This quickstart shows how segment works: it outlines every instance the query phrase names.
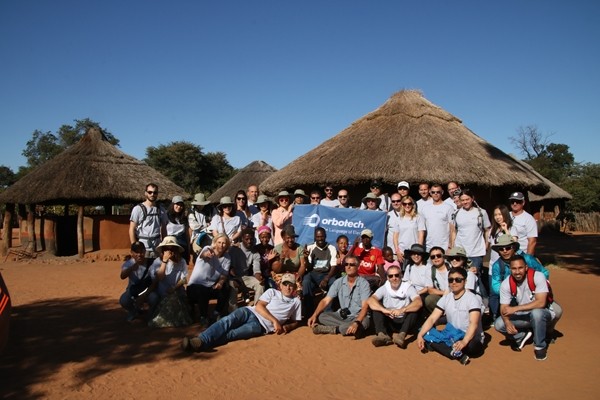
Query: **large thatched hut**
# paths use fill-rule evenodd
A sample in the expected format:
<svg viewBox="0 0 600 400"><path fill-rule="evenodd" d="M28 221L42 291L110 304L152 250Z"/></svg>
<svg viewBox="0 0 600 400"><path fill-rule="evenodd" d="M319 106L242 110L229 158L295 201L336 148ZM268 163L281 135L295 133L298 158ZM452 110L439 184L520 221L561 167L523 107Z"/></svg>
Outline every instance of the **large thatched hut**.
<svg viewBox="0 0 600 400"><path fill-rule="evenodd" d="M76 225L77 235L77 250L82 256L85 247L84 238L85 234L95 242L97 247L102 235L99 225L101 221L91 221L84 231L84 206L104 206L104 210L111 211L111 206L139 202L143 200L144 186L151 181L159 186L159 201L169 200L175 195L190 196L186 192L163 175L143 162L124 153L111 144L98 129L92 128L85 134L81 140L28 174L0 194L0 203L6 203L8 212L4 224L4 252L6 252L10 241L9 229L12 216L10 212L15 203L28 206L28 232L35 232L33 225L34 206L39 205L79 205L79 212L75 224L69 222L69 226ZM60 223L53 224L53 232L48 232L48 226L41 228L41 239L51 236L55 239L66 241L65 237L73 237L71 229L61 230ZM121 236L127 233L128 217L120 218L109 216L101 217L109 220L104 225L120 225L122 229L117 229ZM111 235L107 233L105 239L109 241ZM52 251L57 249L47 248Z"/></svg>
<svg viewBox="0 0 600 400"><path fill-rule="evenodd" d="M322 187L326 184L345 187L354 192L355 201L367 192L369 182L378 178L388 185L387 190L392 191L401 179L414 184L421 182L436 182L445 183L453 180L458 182L464 187L470 187L487 197L502 197L512 190L530 190L542 194L548 190L548 186L542 179L508 155L484 140L463 125L461 120L425 99L419 91L403 90L393 95L381 107L359 119L341 132L292 162L264 181L261 189L271 194L283 189ZM504 192L493 195L490 190L499 188Z"/></svg>
<svg viewBox="0 0 600 400"><path fill-rule="evenodd" d="M214 203L218 203L223 196L231 196L233 197L238 190L246 190L251 185L256 185L260 187L263 181L278 170L264 161L257 160L252 162L243 168L216 191L209 196L208 200Z"/></svg>

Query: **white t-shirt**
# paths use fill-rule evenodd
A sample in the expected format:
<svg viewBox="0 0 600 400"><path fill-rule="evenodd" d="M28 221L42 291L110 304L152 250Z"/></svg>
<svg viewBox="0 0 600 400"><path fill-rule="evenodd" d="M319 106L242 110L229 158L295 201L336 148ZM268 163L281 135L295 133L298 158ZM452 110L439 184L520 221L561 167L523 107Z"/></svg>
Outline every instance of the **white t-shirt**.
<svg viewBox="0 0 600 400"><path fill-rule="evenodd" d="M438 284L437 287L431 278L431 273L430 273L427 285L429 287L434 287L437 289L444 291L448 290L449 285L447 280L448 278L449 267L447 265L441 273L440 270L436 268L435 273L435 277ZM429 270L431 271L432 264L428 264Z"/></svg>
<svg viewBox="0 0 600 400"><path fill-rule="evenodd" d="M466 290L464 294L456 300L453 293L449 293L443 296L437 303L437 307L445 313L448 322L456 328L465 332L468 330L470 315L471 312L480 312L483 306L480 297ZM480 316L477 329L473 338L475 340L479 340L482 344L484 338L481 320L481 314Z"/></svg>
<svg viewBox="0 0 600 400"><path fill-rule="evenodd" d="M239 216L235 216L229 219L224 219L221 216L217 215L212 219L209 229L212 231L216 231L219 233L223 233L223 226L224 224L225 230L225 234L231 239L237 232L241 230L241 220ZM221 222L222 218L224 222L223 225Z"/></svg>
<svg viewBox="0 0 600 400"><path fill-rule="evenodd" d="M418 212L421 213L424 209L425 208L433 204L433 200L430 196L427 200L423 200L423 198L420 199L416 201L416 204Z"/></svg>
<svg viewBox="0 0 600 400"><path fill-rule="evenodd" d="M281 324L290 319L297 321L301 321L302 317L301 312L301 302L298 297L290 298L283 295L280 291L270 288L260 296L259 301L263 301L267 303L266 308L277 320ZM250 309L268 334L274 331L274 327L271 321L265 318L259 313L256 311L256 307L252 306Z"/></svg>
<svg viewBox="0 0 600 400"><path fill-rule="evenodd" d="M168 221L168 218L165 210L159 206L154 206L148 209L143 203L135 206L132 210L130 220L137 223L136 231L139 241L145 244L147 250L154 250L159 243L160 245L161 230L161 226L166 225ZM141 207L145 207L147 211L145 220L144 217L144 213Z"/></svg>
<svg viewBox="0 0 600 400"><path fill-rule="evenodd" d="M487 212L483 209L479 209L474 206L468 211L463 208L459 209L456 214L455 221L457 228L457 232L454 247L459 246L464 248L468 257L477 257L486 255L486 239L484 237L483 229L488 229L491 225Z"/></svg>
<svg viewBox="0 0 600 400"><path fill-rule="evenodd" d="M431 270L429 265L425 264L420 266L412 265L408 266L403 277L403 281L410 281L417 291L417 292L427 287L432 285L431 280Z"/></svg>
<svg viewBox="0 0 600 400"><path fill-rule="evenodd" d="M395 210L392 210L388 212L387 226L386 245L387 246L391 247L395 256L396 251L393 240L394 231L392 227L400 223L400 213Z"/></svg>
<svg viewBox="0 0 600 400"><path fill-rule="evenodd" d="M338 199L333 199L331 200L324 198L322 200L321 198L320 205L321 205L329 207L338 207L339 205L340 204Z"/></svg>
<svg viewBox="0 0 600 400"><path fill-rule="evenodd" d="M514 216L511 211L512 223L513 227L516 232L517 239L520 245L520 249L525 252L527 252L528 238L534 237L537 238L538 234L537 224L533 216L525 211L517 216Z"/></svg>
<svg viewBox="0 0 600 400"><path fill-rule="evenodd" d="M532 293L527 282L527 274L521 284L516 284L516 299L518 305L523 305L531 303L534 299L536 293L548 293L549 291L546 279L542 272L535 271L534 275L535 291ZM500 289L500 304L510 304L512 298L510 290L510 275L502 283ZM517 312L517 314L531 312L529 311L525 311L523 312Z"/></svg>
<svg viewBox="0 0 600 400"><path fill-rule="evenodd" d="M222 274L228 276L231 265L231 260L230 255L226 253L222 258L212 257L206 262L202 257L198 256L190 277L188 284L200 284L206 287L214 285L219 279ZM207 246L201 250L200 254L211 247Z"/></svg>
<svg viewBox="0 0 600 400"><path fill-rule="evenodd" d="M399 246L403 251L409 249L413 244L418 243L418 239L419 231L425 231L426 229L424 218L419 213L413 219L407 216L399 218L394 224L390 226L390 230L399 233L398 242Z"/></svg>
<svg viewBox="0 0 600 400"><path fill-rule="evenodd" d="M449 197L445 199L444 202L445 203L451 206L455 212L457 210L457 206L455 202L454 201L453 197Z"/></svg>
<svg viewBox="0 0 600 400"><path fill-rule="evenodd" d="M429 251L433 246L438 246L445 250L448 249L450 233L450 224L452 221L452 215L455 210L447 203L443 202L439 204L429 204L422 209L419 209L419 213L424 217L427 234L426 235L426 247Z"/></svg>
<svg viewBox="0 0 600 400"><path fill-rule="evenodd" d="M182 259L177 263L172 262L174 261L169 260L166 265L165 272L165 278L158 282L157 290L159 295L164 298L167 294L167 291L175 286L182 278L186 278L188 273L187 262ZM161 265L162 261L160 257L157 257L154 261L150 268L150 274L153 280L156 280L157 272Z"/></svg>
<svg viewBox="0 0 600 400"><path fill-rule="evenodd" d="M400 291L395 291L391 289L389 281L382 286L377 289L373 295L376 299L382 302L383 307L390 309L397 309L408 306L413 300L419 296L414 286L410 286L406 291L405 296L401 297L398 293Z"/></svg>

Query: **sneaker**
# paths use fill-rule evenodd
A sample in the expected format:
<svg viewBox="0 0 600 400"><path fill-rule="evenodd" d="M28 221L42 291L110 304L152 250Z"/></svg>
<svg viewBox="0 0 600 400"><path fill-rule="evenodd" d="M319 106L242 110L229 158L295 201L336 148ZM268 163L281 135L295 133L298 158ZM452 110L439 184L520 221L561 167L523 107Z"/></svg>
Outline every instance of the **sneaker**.
<svg viewBox="0 0 600 400"><path fill-rule="evenodd" d="M398 333L395 333L393 336L393 341L396 345L402 349L405 349L407 344L406 343L406 332L402 332Z"/></svg>
<svg viewBox="0 0 600 400"><path fill-rule="evenodd" d="M181 346L182 350L186 351L187 352L198 352L201 350L202 342L200 338L198 337L184 337L182 341Z"/></svg>
<svg viewBox="0 0 600 400"><path fill-rule="evenodd" d="M337 332L337 327L333 326L318 325L318 324L312 327L312 329L314 334L336 334Z"/></svg>
<svg viewBox="0 0 600 400"><path fill-rule="evenodd" d="M463 354L459 361L460 361L461 365L468 365L470 361L469 355Z"/></svg>
<svg viewBox="0 0 600 400"><path fill-rule="evenodd" d="M534 351L535 359L538 361L542 361L547 359L547 349L545 348L541 349L534 349Z"/></svg>
<svg viewBox="0 0 600 400"><path fill-rule="evenodd" d="M389 335L383 332L379 332L376 337L375 336L372 340L372 344L376 347L387 346L392 344L392 340Z"/></svg>
<svg viewBox="0 0 600 400"><path fill-rule="evenodd" d="M520 352L523 348L528 340L534 335L531 331L528 331L524 336L521 341L515 341L511 347L513 351L515 351Z"/></svg>

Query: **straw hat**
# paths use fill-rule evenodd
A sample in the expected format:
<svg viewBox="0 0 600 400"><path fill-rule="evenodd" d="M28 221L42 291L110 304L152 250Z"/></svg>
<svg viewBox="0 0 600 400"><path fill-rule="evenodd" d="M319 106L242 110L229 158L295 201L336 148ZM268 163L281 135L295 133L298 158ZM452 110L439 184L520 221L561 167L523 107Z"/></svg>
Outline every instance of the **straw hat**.
<svg viewBox="0 0 600 400"><path fill-rule="evenodd" d="M173 236L166 236L161 243L157 246L157 250L162 250L163 247L173 247L177 248L178 252L180 253L184 251L183 247L178 244L175 237Z"/></svg>

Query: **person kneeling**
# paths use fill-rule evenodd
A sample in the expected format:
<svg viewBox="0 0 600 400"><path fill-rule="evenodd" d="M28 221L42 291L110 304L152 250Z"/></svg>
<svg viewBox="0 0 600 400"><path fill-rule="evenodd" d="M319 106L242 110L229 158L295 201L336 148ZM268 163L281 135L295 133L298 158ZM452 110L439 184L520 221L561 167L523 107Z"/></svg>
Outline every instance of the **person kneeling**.
<svg viewBox="0 0 600 400"><path fill-rule="evenodd" d="M227 316L220 319L196 337L184 337L182 344L183 350L190 352L198 352L204 350L209 350L215 347L223 345L231 341L246 339L263 335L268 333L285 334L296 328L301 320L301 301L296 295L296 280L294 275L288 273L283 275L281 283L281 291L274 289L268 289L259 299L255 306L239 308Z"/></svg>
<svg viewBox="0 0 600 400"><path fill-rule="evenodd" d="M457 359L465 366L469 361L469 357L482 355L484 349L483 344L484 339L481 321L481 311L482 305L480 297L465 289L467 274L466 269L453 267L448 274L448 280L450 292L441 298L433 312L422 326L417 338L418 347L423 351L432 349L451 359ZM443 331L438 331L434 326L435 322L445 313L448 322Z"/></svg>
<svg viewBox="0 0 600 400"><path fill-rule="evenodd" d="M408 282L402 284L400 267L392 266L387 271L387 282L376 291L368 300L369 307L372 311L373 321L377 335L372 341L373 345L377 347L390 345L392 342L402 349L406 348L406 336L415 326L417 321L418 313L422 306L422 300L414 287ZM388 336L390 332L394 332L392 337Z"/></svg>

